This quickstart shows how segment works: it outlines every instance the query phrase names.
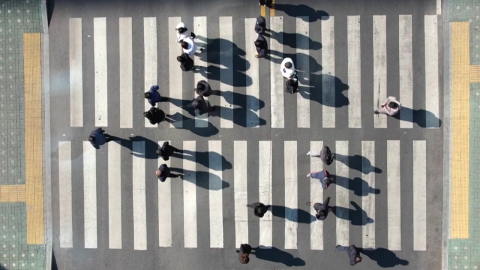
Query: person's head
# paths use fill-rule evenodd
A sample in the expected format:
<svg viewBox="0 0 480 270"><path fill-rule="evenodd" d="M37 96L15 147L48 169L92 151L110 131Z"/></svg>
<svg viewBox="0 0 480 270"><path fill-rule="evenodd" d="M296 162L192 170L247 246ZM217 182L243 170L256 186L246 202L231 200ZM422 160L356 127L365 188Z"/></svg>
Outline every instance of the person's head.
<svg viewBox="0 0 480 270"><path fill-rule="evenodd" d="M185 24L182 22L181 22L178 24L177 25L175 28L175 30L178 30L182 28L185 28Z"/></svg>
<svg viewBox="0 0 480 270"><path fill-rule="evenodd" d="M89 136L88 139L88 141L95 141L95 137L91 136Z"/></svg>
<svg viewBox="0 0 480 270"><path fill-rule="evenodd" d="M177 57L177 61L181 63L185 62L186 60L184 56L182 55L178 56Z"/></svg>
<svg viewBox="0 0 480 270"><path fill-rule="evenodd" d="M163 175L162 174L162 170L161 172L158 168L156 171L156 175L159 176Z"/></svg>
<svg viewBox="0 0 480 270"><path fill-rule="evenodd" d="M181 42L181 47L184 49L188 49L188 43L184 41Z"/></svg>
<svg viewBox="0 0 480 270"><path fill-rule="evenodd" d="M286 83L288 84L286 85L293 86L294 86L294 80L292 79L288 79Z"/></svg>
<svg viewBox="0 0 480 270"><path fill-rule="evenodd" d="M162 151L163 150L160 149L156 150L156 154L159 155L163 154L162 153Z"/></svg>
<svg viewBox="0 0 480 270"><path fill-rule="evenodd" d="M360 255L356 255L355 260L357 263L362 261L362 257L361 259Z"/></svg>
<svg viewBox="0 0 480 270"><path fill-rule="evenodd" d="M291 62L287 62L286 64L285 62L285 68L289 68L288 69L292 68L292 63Z"/></svg>
<svg viewBox="0 0 480 270"><path fill-rule="evenodd" d="M144 95L144 97L148 99L149 98L151 97L151 93L149 92L145 92Z"/></svg>
<svg viewBox="0 0 480 270"><path fill-rule="evenodd" d="M259 40L256 40L254 43L256 47L260 47L262 44L263 43Z"/></svg>
<svg viewBox="0 0 480 270"><path fill-rule="evenodd" d="M324 181L328 186L332 181L332 179L328 177L326 177L325 179L324 177Z"/></svg>
<svg viewBox="0 0 480 270"><path fill-rule="evenodd" d="M148 111L143 113L144 117L148 118L151 117L151 113L152 112Z"/></svg>
<svg viewBox="0 0 480 270"><path fill-rule="evenodd" d="M388 106L393 109L397 109L398 108L398 104L394 102L390 102L389 101Z"/></svg>
<svg viewBox="0 0 480 270"><path fill-rule="evenodd" d="M245 254L242 254L240 261L242 264L248 264L249 260L249 258L248 254L244 253Z"/></svg>
<svg viewBox="0 0 480 270"><path fill-rule="evenodd" d="M199 83L198 85L197 83L197 90L203 91L205 88L204 84Z"/></svg>

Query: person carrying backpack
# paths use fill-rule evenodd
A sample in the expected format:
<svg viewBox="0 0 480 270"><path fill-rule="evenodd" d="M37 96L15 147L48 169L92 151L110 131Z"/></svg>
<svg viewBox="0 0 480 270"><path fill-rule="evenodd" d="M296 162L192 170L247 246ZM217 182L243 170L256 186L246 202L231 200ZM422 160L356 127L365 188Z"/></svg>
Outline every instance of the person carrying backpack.
<svg viewBox="0 0 480 270"><path fill-rule="evenodd" d="M319 154L313 154L312 151L310 151L306 154L313 157L320 157L320 158L324 164L329 165L333 162L333 155L331 151L328 146L323 146L323 147Z"/></svg>

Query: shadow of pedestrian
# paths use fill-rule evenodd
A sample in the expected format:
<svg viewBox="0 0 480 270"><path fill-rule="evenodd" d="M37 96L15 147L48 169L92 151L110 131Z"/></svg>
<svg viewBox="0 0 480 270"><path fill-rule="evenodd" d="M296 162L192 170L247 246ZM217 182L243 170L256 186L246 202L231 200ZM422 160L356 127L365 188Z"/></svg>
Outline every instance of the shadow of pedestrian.
<svg viewBox="0 0 480 270"><path fill-rule="evenodd" d="M279 11L283 11L286 15L293 17L302 17L303 20L307 22L314 22L319 19L324 20L328 20L330 15L326 12L322 10L316 10L306 5L301 5L283 4L275 3L275 7L274 5L275 10ZM309 18L304 18L307 17Z"/></svg>
<svg viewBox="0 0 480 270"><path fill-rule="evenodd" d="M316 221L316 217L311 215L310 213L302 209L293 209L285 206L277 205L271 205L270 209L272 213L272 215L278 217L282 218L299 223L311 223L315 221Z"/></svg>
<svg viewBox="0 0 480 270"><path fill-rule="evenodd" d="M442 120L437 117L431 112L423 109L414 110L411 108L401 106L400 112L393 116L393 117L400 120L409 121L415 123L419 126L423 128L439 128L442 124Z"/></svg>
<svg viewBox="0 0 480 270"><path fill-rule="evenodd" d="M335 159L339 162L343 163L349 167L350 168L361 172L364 174L368 174L373 172L376 173L382 173L382 169L372 166L370 160L363 156L358 155L348 156L347 156L340 154L335 153L333 156L334 160Z"/></svg>
<svg viewBox="0 0 480 270"><path fill-rule="evenodd" d="M251 254L255 255L257 259L274 262L281 263L289 267L294 266L303 266L306 264L304 260L300 258L296 258L291 254L285 251L279 249L275 247L268 247L260 246L256 248Z"/></svg>
<svg viewBox="0 0 480 270"><path fill-rule="evenodd" d="M219 117L231 121L236 124L242 127L253 127L266 125L266 120L260 117L254 112L245 108L232 108L221 106L223 107L216 107L221 109L217 110L210 113L210 116L215 117Z"/></svg>
<svg viewBox="0 0 480 270"><path fill-rule="evenodd" d="M224 181L214 174L208 172L200 171L195 171L185 170L181 168L170 168L170 171L179 173L183 174L183 180L188 181L195 184L199 187L210 190L219 190L224 189L230 187L229 183Z"/></svg>
<svg viewBox="0 0 480 270"><path fill-rule="evenodd" d="M132 151L131 155L147 159L158 159L158 156L155 151L158 149L158 143L147 138L142 136L136 136L130 137L127 139L122 138L114 136L110 136L112 137L112 141L109 143L119 143L121 146L126 148ZM134 151L133 146L133 142L145 142L145 152L138 152Z"/></svg>
<svg viewBox="0 0 480 270"><path fill-rule="evenodd" d="M350 203L354 206L355 209L346 208L339 206L334 206L332 207L332 211L337 218L343 219L351 221L351 225L360 226L361 226L374 222L374 220L368 217L367 213L357 204L355 202L351 201Z"/></svg>
<svg viewBox="0 0 480 270"><path fill-rule="evenodd" d="M297 74L299 78L300 82L308 85L311 83L303 80L304 75L298 75L298 74L303 72L302 68L302 64L308 65L310 73L314 73L322 70L322 66L316 59L311 56L304 53L290 54L284 54L279 52L275 50L269 50L268 55L264 58L275 63L280 64L283 60L283 59L288 57L295 61L294 62ZM280 69L277 71L280 72ZM310 76L313 74L309 74Z"/></svg>
<svg viewBox="0 0 480 270"><path fill-rule="evenodd" d="M265 36L272 38L278 41L285 46L288 46L292 48L311 50L318 50L322 48L322 44L320 42L312 40L311 38L303 34L295 33L277 32L271 29L269 31ZM283 36L283 38L278 38L279 36Z"/></svg>
<svg viewBox="0 0 480 270"><path fill-rule="evenodd" d="M173 115L170 115L170 120L166 120L169 122L177 129L183 129L188 130L196 135L203 137L209 137L218 134L219 130L213 125L208 121L207 120L208 125L209 126L205 128L201 128L195 127L195 119L184 116L184 115L177 112Z"/></svg>
<svg viewBox="0 0 480 270"><path fill-rule="evenodd" d="M247 104L255 104L258 106L250 106L253 108L259 108L255 111L257 111L261 109L265 106L265 102L252 95L247 95L235 92L229 91L213 90L211 95L215 95L223 97L227 102L233 106L235 105L239 106L243 108L246 108Z"/></svg>
<svg viewBox="0 0 480 270"><path fill-rule="evenodd" d="M302 82L303 74L301 71L297 72L300 82L305 86L299 85L298 91L304 98L312 100L317 102L325 106L334 107L341 107L349 105L349 100L342 92L349 89L348 85L343 83L340 79L334 76L327 74L309 74L310 78L309 82L306 81Z"/></svg>
<svg viewBox="0 0 480 270"><path fill-rule="evenodd" d="M183 154L175 153L171 157L181 158L192 161L196 162L206 167L216 171L220 171L227 170L232 168L232 164L223 156L216 152L200 152L196 151L196 152L184 149L182 149ZM217 160L221 161L213 164L209 163L213 160Z"/></svg>
<svg viewBox="0 0 480 270"><path fill-rule="evenodd" d="M331 174L331 179L332 177L333 181L332 183L345 188L348 189L352 190L356 196L367 196L370 194L380 194L380 190L370 187L366 181L358 177L353 179L353 180L342 176L332 175Z"/></svg>
<svg viewBox="0 0 480 270"><path fill-rule="evenodd" d="M385 268L395 267L396 265L400 265L405 266L409 264L409 261L398 258L396 254L393 252L387 249L383 248L378 248L374 249L370 248L363 249L365 248L357 248L358 251L363 254L370 258L372 260L377 262L378 266Z"/></svg>

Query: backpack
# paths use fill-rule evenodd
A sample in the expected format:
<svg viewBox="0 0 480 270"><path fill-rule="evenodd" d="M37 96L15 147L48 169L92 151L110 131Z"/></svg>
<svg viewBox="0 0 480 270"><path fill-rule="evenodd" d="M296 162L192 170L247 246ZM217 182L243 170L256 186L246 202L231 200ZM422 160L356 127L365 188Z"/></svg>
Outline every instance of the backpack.
<svg viewBox="0 0 480 270"><path fill-rule="evenodd" d="M327 165L329 165L333 162L333 158L331 150L330 151L329 147L325 146L322 150L321 156L324 156L324 159L321 160Z"/></svg>

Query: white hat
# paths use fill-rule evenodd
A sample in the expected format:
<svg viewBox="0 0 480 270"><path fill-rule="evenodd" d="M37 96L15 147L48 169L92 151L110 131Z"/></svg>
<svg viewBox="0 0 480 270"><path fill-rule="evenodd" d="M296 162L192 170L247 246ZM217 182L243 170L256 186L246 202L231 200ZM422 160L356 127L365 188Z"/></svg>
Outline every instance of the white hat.
<svg viewBox="0 0 480 270"><path fill-rule="evenodd" d="M177 25L175 29L176 30L178 30L180 28L185 28L185 24L182 22L178 24Z"/></svg>

